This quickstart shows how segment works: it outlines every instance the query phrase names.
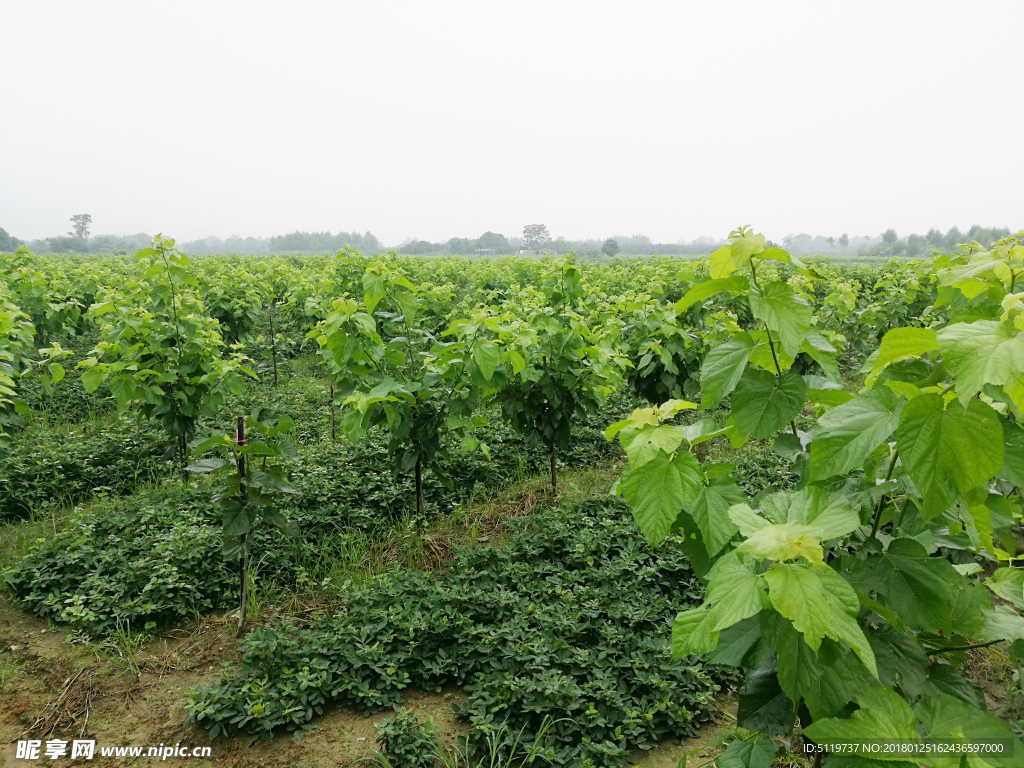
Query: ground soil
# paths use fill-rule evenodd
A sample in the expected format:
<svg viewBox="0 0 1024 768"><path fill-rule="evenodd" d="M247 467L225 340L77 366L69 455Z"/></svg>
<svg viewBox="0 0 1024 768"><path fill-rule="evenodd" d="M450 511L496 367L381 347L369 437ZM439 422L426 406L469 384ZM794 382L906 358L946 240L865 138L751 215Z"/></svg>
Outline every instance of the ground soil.
<svg viewBox="0 0 1024 768"><path fill-rule="evenodd" d="M219 739L211 743L202 729L184 726L183 692L193 685L212 681L221 662L236 660L239 654L232 621L215 618L193 627L165 632L134 655L138 672L115 654L69 642L66 632L50 627L0 597L0 655L15 661L0 692L0 766L8 768L29 763L15 759L15 742L20 738L94 738L99 746L179 744L194 746L210 745L213 753L203 764L228 767L304 768L308 766L349 765L374 750L373 724L388 713L366 718L352 711L330 711L315 721L315 728L298 741L286 735L248 747L242 739ZM681 745L670 740L647 752L636 754L636 764L651 768L674 768L687 751L695 749L734 722L735 702L724 696L718 719L704 725L699 736ZM450 743L466 728L451 712L451 703L461 696L454 686L440 693L408 692L404 705L420 715L432 718ZM51 765L165 765L190 761L182 758L100 758L90 760L40 760ZM694 765L705 762L698 753Z"/></svg>

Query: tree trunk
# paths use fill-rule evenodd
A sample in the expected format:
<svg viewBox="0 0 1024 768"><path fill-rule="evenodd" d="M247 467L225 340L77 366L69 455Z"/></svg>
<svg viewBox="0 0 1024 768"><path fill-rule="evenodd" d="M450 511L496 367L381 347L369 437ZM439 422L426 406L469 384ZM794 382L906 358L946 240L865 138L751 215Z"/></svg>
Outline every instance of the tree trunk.
<svg viewBox="0 0 1024 768"><path fill-rule="evenodd" d="M553 493L557 493L557 482L556 459L556 450L555 445L552 441L549 445L550 473L551 481L551 488Z"/></svg>
<svg viewBox="0 0 1024 768"><path fill-rule="evenodd" d="M416 503L416 509L418 518L422 521L423 509L423 496L421 460L418 458L415 465L415 481Z"/></svg>
<svg viewBox="0 0 1024 768"><path fill-rule="evenodd" d="M276 337L274 332L273 319L274 302L270 301L269 318L271 341L271 347L273 364L274 382L276 387L278 383L278 370L276 352Z"/></svg>
<svg viewBox="0 0 1024 768"><path fill-rule="evenodd" d="M239 562L240 598L239 625L237 633L240 637L245 632L247 618L246 614L247 608L248 584L247 573L248 557L244 547L247 538L247 534L241 534L240 538L243 546L243 550L240 556ZM246 441L245 436L245 426L244 417L239 416L237 420L236 433L236 444L243 447ZM246 473L244 456L239 456L237 466L238 473L240 480L244 479ZM244 484L240 482L239 490L243 506L246 502L246 492Z"/></svg>

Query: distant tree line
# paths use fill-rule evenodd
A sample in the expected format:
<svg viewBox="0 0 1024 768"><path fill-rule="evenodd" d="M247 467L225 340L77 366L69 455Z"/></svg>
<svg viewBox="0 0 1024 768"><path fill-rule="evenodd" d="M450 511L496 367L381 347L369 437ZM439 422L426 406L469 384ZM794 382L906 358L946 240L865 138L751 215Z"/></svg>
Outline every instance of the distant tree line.
<svg viewBox="0 0 1024 768"><path fill-rule="evenodd" d="M672 243L657 243L643 235L571 240L562 237L552 238L546 224L524 225L522 237L509 237L489 230L476 238L453 237L443 243L414 239L403 243L396 249L403 254L463 254L566 253L571 251L584 258L604 258L618 255L696 255L709 253L723 244L718 238L706 237ZM845 254L882 257L927 255L934 250L949 252L959 243L976 241L986 246L1016 230L975 225L965 232L954 226L944 232L934 228L923 234L911 234L901 238L892 227L878 236L849 235L845 232L838 237L802 233L785 235L780 245L794 254ZM215 236L178 243L179 249L187 253L330 253L347 246L368 254L382 253L388 250L372 232L295 232L262 239L235 235L223 239ZM0 252L9 252L24 244L37 253L71 252L86 253L132 253L150 244L150 234L89 236L93 218L88 213L71 216L71 229L67 234L26 242L0 228Z"/></svg>

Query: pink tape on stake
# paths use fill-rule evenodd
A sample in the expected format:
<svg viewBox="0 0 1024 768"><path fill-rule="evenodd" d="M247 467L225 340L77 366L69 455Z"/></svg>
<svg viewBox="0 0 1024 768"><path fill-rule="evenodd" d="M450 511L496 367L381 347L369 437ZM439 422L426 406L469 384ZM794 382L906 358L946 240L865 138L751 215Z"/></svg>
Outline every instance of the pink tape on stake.
<svg viewBox="0 0 1024 768"><path fill-rule="evenodd" d="M236 445L243 445L247 442L246 441L245 439L239 440L239 431L237 427L236 428Z"/></svg>

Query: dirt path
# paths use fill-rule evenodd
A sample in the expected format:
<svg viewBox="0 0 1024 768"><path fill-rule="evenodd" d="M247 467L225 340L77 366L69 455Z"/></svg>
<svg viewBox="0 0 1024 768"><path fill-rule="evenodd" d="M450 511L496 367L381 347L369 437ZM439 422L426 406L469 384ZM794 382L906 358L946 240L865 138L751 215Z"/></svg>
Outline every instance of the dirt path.
<svg viewBox="0 0 1024 768"><path fill-rule="evenodd" d="M219 739L211 743L204 730L184 726L183 692L193 685L212 681L221 662L237 659L238 649L231 622L208 621L194 628L167 631L134 655L134 665L111 648L101 652L68 642L65 632L48 630L46 624L0 598L0 755L0 767L9 768L30 763L15 759L17 738L26 738L95 739L98 746L146 746L167 745L210 746L212 755L203 764L230 767L304 768L308 766L348 765L374 748L373 724L386 713L370 717L343 710L326 712L300 742L285 735L247 748L243 739ZM451 712L450 704L460 697L455 687L440 693L407 692L405 706L421 715L431 717L449 743L466 730ZM686 751L707 741L732 722L725 713L715 722L707 724L699 737L681 745L667 741L650 752L637 755L638 763L648 768L674 768ZM171 765L192 762L185 758L101 758L98 754L94 760L46 759L39 762L52 765Z"/></svg>

